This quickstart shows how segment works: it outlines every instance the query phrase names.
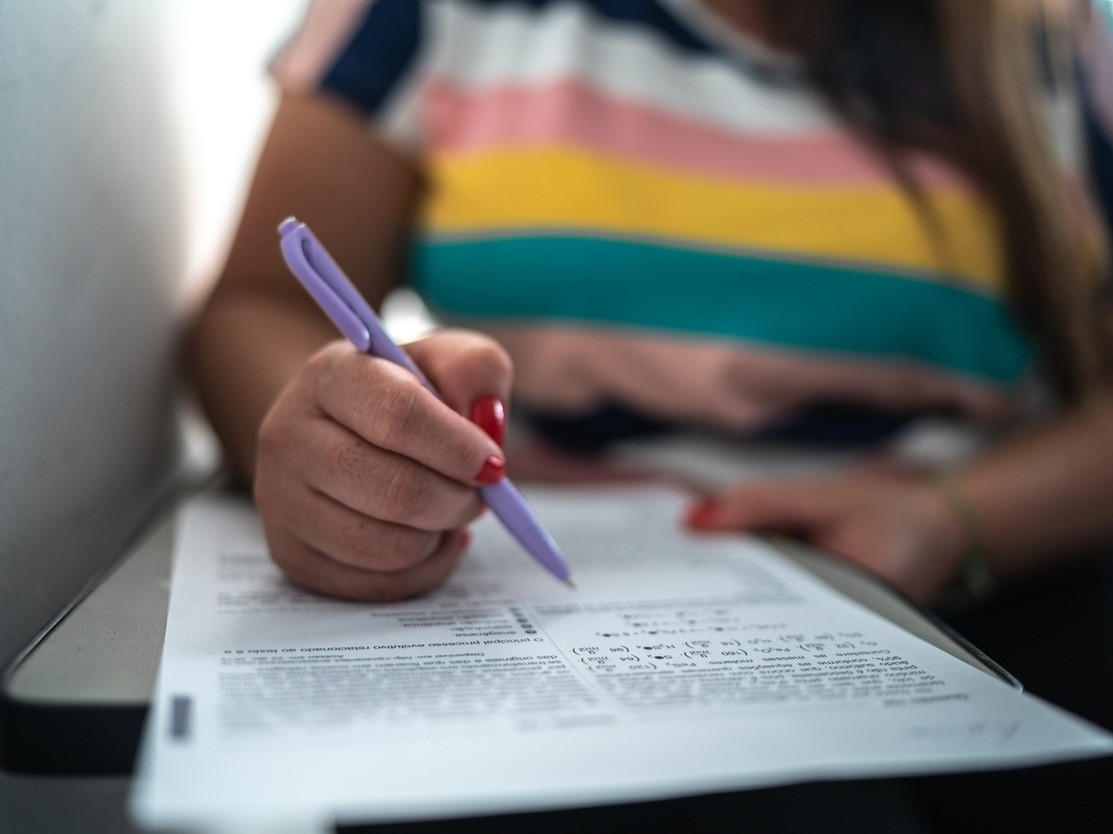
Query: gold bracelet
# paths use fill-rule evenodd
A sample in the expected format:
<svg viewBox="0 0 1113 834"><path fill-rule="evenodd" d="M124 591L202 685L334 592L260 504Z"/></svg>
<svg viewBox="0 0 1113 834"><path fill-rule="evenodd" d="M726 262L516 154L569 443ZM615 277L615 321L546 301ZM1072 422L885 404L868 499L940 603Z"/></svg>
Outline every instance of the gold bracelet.
<svg viewBox="0 0 1113 834"><path fill-rule="evenodd" d="M959 521L963 536L964 546L961 576L964 586L975 597L984 598L992 591L995 584L987 560L987 551L982 525L976 508L966 492L954 476L944 474L924 482L943 499Z"/></svg>

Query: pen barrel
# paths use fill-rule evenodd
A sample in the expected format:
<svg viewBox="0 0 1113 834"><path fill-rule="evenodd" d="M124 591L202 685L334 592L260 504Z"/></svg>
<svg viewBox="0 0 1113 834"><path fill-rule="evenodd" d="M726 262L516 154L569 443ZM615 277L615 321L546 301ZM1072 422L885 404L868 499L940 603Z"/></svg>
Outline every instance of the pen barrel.
<svg viewBox="0 0 1113 834"><path fill-rule="evenodd" d="M534 513L526 500L507 477L497 483L480 489L480 493L487 505L506 528L534 558L556 577L566 582L570 580L570 572L555 541Z"/></svg>
<svg viewBox="0 0 1113 834"><path fill-rule="evenodd" d="M290 269L338 328L363 352L391 361L412 373L426 389L443 401L442 396L408 354L393 341L378 317L324 247L304 224L290 216L279 225L281 251ZM570 573L556 544L526 501L507 479L481 490L484 500L510 532L532 556L558 578L569 582Z"/></svg>

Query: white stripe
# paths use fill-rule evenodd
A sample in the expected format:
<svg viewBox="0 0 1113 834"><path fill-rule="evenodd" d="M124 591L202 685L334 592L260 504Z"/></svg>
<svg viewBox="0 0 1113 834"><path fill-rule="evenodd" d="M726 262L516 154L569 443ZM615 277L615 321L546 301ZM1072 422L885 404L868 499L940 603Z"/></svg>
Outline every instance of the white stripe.
<svg viewBox="0 0 1113 834"><path fill-rule="evenodd" d="M418 51L406 73L389 93L379 113L373 116L371 124L377 129L379 136L407 156L421 157L426 136L418 91L428 71L428 64L433 53L429 40L423 37L418 46Z"/></svg>
<svg viewBox="0 0 1113 834"><path fill-rule="evenodd" d="M718 57L683 53L646 25L608 22L579 4L561 3L537 12L516 3L492 8L454 0L429 5L428 17L437 17L435 57L428 69L434 76L473 91L509 83L541 84L574 77L615 98L645 105L717 127L760 134L798 134L832 130L838 123L819 95L806 87L767 86Z"/></svg>

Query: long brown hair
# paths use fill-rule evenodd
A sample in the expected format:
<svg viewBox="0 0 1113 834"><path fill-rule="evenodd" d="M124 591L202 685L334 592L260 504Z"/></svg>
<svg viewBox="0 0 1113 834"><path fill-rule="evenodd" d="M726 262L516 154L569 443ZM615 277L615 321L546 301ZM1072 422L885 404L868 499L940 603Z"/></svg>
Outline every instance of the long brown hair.
<svg viewBox="0 0 1113 834"><path fill-rule="evenodd" d="M927 217L931 210L901 157L904 149L917 148L940 154L965 172L981 189L1000 216L1007 272L1007 299L1015 315L1042 348L1047 369L1061 397L1068 402L1083 400L1109 382L1113 348L1098 299L1101 285L1108 278L1105 240L1058 159L1045 106L1056 44L1066 28L1067 5L1061 0L794 0L767 0L764 13L777 43L802 55L811 79L849 122L880 152Z"/></svg>

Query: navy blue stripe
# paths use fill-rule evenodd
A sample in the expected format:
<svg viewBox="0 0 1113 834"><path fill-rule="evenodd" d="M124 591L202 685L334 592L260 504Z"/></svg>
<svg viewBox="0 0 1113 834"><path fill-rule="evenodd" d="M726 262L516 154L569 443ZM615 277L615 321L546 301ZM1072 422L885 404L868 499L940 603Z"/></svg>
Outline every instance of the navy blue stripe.
<svg viewBox="0 0 1113 834"><path fill-rule="evenodd" d="M377 113L389 95L412 65L418 51L422 34L422 9L426 2L459 2L459 0L375 0L360 25L324 77L321 87L337 94L366 113ZM686 55L701 56L722 54L722 50L690 30L657 0L464 0L469 5L490 9L502 6L517 6L540 12L558 5L573 4L591 9L599 18L612 23L642 27L654 33L673 48ZM772 83L781 80L775 72L759 64L746 65L746 71L753 77Z"/></svg>
<svg viewBox="0 0 1113 834"><path fill-rule="evenodd" d="M585 6L593 10L598 17L612 23L642 27L652 32L680 53L690 56L717 56L755 80L772 86L797 85L801 79L797 71L767 64L746 55L744 51L726 48L713 39L709 41L688 26L681 17L677 17L661 0L465 0L471 4L485 6L522 5L535 9L542 9L564 3Z"/></svg>
<svg viewBox="0 0 1113 834"><path fill-rule="evenodd" d="M642 27L650 30L679 52L689 56L723 56L728 53L721 46L707 40L691 29L658 0L465 0L468 4L481 7L522 6L538 11L562 4L572 4L589 8L600 18L612 23ZM748 59L740 53L729 52L729 62L756 80L773 85L791 84L796 82L795 74Z"/></svg>
<svg viewBox="0 0 1113 834"><path fill-rule="evenodd" d="M665 38L670 44L684 52L694 54L708 54L719 51L687 28L656 0L468 0L470 5L486 7L511 6L520 6L539 11L555 6L570 3L590 8L600 17L608 21L629 24L637 24L649 27Z"/></svg>
<svg viewBox="0 0 1113 834"><path fill-rule="evenodd" d="M368 113L376 113L414 61L420 42L422 23L422 3L418 0L379 0L371 4L361 24L322 80L322 87L337 94Z"/></svg>

